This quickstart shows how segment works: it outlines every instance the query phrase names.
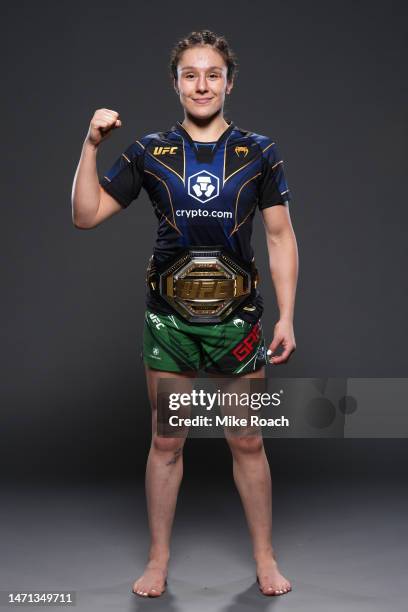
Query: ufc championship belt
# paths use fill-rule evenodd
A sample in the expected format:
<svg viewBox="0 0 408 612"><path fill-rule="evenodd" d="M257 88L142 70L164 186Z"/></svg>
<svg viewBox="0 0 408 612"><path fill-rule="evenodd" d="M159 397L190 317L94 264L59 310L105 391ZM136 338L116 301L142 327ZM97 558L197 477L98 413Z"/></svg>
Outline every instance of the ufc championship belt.
<svg viewBox="0 0 408 612"><path fill-rule="evenodd" d="M154 256L151 257L147 271L146 281L152 293L160 296L179 314L192 323L219 323L232 313L237 307L249 297L258 284L258 275L254 262L249 265L239 260L235 255L221 247L193 247L179 252L176 258L159 269L156 264Z"/></svg>

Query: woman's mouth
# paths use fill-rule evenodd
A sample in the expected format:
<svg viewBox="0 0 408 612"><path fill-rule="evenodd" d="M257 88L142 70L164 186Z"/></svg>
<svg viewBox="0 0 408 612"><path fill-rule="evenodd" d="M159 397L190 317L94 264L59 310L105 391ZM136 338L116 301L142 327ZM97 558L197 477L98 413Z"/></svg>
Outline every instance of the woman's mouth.
<svg viewBox="0 0 408 612"><path fill-rule="evenodd" d="M205 104L209 103L212 99L213 98L200 98L198 99L192 99L198 104Z"/></svg>

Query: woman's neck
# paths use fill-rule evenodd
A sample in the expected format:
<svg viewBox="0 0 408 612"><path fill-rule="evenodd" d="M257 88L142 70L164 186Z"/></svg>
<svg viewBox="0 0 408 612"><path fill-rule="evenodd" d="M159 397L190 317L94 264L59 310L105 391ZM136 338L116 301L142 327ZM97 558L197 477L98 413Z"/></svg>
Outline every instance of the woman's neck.
<svg viewBox="0 0 408 612"><path fill-rule="evenodd" d="M183 128L187 131L192 139L202 142L213 142L218 140L228 127L228 125L221 113L220 114L208 119L202 120L186 115L182 123Z"/></svg>

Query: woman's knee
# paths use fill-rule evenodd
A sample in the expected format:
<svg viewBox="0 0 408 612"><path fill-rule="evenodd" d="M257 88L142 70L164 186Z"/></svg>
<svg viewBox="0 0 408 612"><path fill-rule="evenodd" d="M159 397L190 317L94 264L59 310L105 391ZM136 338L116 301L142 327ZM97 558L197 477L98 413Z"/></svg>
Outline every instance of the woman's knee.
<svg viewBox="0 0 408 612"><path fill-rule="evenodd" d="M263 450L263 440L261 436L257 435L248 435L246 436L228 436L227 439L228 443L233 454L236 453L238 454L251 455L259 453Z"/></svg>
<svg viewBox="0 0 408 612"><path fill-rule="evenodd" d="M184 444L184 438L174 438L158 436L157 434L154 434L152 440L152 448L156 451L161 453L173 455L174 454L180 455L182 452Z"/></svg>

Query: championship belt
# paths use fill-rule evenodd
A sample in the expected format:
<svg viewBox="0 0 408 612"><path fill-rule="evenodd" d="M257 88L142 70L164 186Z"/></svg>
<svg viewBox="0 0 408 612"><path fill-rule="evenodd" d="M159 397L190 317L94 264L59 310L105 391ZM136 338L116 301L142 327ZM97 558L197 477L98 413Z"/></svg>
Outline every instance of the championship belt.
<svg viewBox="0 0 408 612"><path fill-rule="evenodd" d="M235 255L221 247L194 247L181 251L176 258L159 270L152 255L150 260L146 280L151 292L159 295L179 314L192 323L218 323L222 321L229 315L244 301L249 297L258 284L258 274L254 263L246 264L238 259Z"/></svg>

